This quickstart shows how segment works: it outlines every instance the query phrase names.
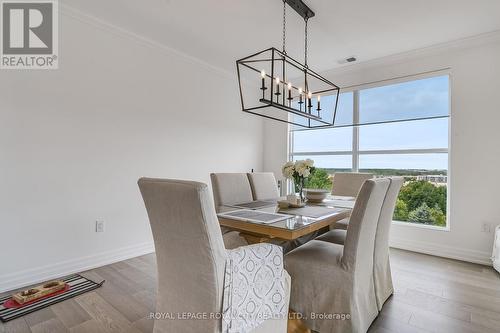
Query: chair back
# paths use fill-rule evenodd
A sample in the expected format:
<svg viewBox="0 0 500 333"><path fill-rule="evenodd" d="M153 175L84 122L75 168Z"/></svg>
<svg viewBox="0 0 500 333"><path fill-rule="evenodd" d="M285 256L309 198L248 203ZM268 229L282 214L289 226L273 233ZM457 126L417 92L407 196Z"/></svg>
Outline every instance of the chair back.
<svg viewBox="0 0 500 333"><path fill-rule="evenodd" d="M216 209L224 205L239 203L249 202L253 201L252 191L248 177L246 173L214 173L210 174L215 205Z"/></svg>
<svg viewBox="0 0 500 333"><path fill-rule="evenodd" d="M382 178L365 181L360 190L351 214L349 226L347 232L342 260L342 264L346 270L354 270L356 274L365 279L369 278L372 282L373 270L374 244L378 221L381 213L382 205L388 189L390 181L386 178Z"/></svg>
<svg viewBox="0 0 500 333"><path fill-rule="evenodd" d="M223 284L226 254L222 237L209 190L206 184L196 182L176 180L141 178L138 183L148 214L155 245L158 273L157 312L174 313L221 313L222 307ZM154 332L219 332L221 320L165 320L155 321Z"/></svg>
<svg viewBox="0 0 500 333"><path fill-rule="evenodd" d="M377 300L377 305L381 311L382 306L393 290L389 259L389 240L390 228L392 223L395 206L399 192L404 182L404 177L392 177L390 180L390 184L382 206L377 228L375 240L374 255L374 276L375 288Z"/></svg>
<svg viewBox="0 0 500 333"><path fill-rule="evenodd" d="M259 172L257 173L249 173L247 174L250 184L252 192L253 198L255 200L278 199L280 196L278 189L277 183L273 172Z"/></svg>
<svg viewBox="0 0 500 333"><path fill-rule="evenodd" d="M356 197L361 187L366 180L373 178L373 174L369 173L348 173L340 172L334 174L333 180L332 195L341 196L347 196Z"/></svg>

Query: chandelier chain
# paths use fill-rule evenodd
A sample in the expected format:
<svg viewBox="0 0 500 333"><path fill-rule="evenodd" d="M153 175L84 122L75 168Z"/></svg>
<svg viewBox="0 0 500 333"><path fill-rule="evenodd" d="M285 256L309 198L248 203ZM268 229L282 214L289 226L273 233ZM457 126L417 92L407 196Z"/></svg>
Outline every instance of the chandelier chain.
<svg viewBox="0 0 500 333"><path fill-rule="evenodd" d="M305 28L304 37L304 64L307 69L308 67L308 29L308 18L305 18Z"/></svg>
<svg viewBox="0 0 500 333"><path fill-rule="evenodd" d="M286 54L286 4L285 0L283 0L283 20L282 45L282 49L284 54Z"/></svg>

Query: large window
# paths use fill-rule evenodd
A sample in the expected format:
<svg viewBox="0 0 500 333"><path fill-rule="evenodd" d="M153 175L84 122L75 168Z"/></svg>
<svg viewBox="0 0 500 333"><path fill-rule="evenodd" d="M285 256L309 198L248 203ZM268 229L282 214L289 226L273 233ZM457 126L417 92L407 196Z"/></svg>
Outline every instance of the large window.
<svg viewBox="0 0 500 333"><path fill-rule="evenodd" d="M326 169L328 173L333 174L338 171L370 172L378 176L405 176L405 181L398 198L394 217L395 221L442 227L446 227L447 223L448 149L449 118L444 116L449 114L449 77L445 75L370 88L345 92L340 95L336 126L357 123L366 125L307 130L295 128L291 131L291 159L312 158L317 167ZM404 120L409 118L417 120L390 122L383 121Z"/></svg>

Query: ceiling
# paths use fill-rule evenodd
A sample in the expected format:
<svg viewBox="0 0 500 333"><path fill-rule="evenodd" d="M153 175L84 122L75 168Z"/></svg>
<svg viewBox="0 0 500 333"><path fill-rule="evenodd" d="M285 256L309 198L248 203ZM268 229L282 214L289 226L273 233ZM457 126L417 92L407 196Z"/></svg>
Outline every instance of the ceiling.
<svg viewBox="0 0 500 333"><path fill-rule="evenodd" d="M359 61L364 61L497 30L500 30L500 0L333 0L304 0L317 15L309 21L309 63L312 69L320 71L341 66L337 61L355 55ZM91 15L127 30L183 52L226 70L235 70L235 60L271 46L281 49L282 0L163 0L65 0L65 5ZM303 19L287 7L287 52L299 60L303 60Z"/></svg>

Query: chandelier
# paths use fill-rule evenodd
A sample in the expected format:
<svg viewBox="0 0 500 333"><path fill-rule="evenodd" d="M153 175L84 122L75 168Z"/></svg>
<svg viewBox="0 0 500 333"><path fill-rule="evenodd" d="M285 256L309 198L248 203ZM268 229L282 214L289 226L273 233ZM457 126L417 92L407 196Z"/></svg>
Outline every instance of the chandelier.
<svg viewBox="0 0 500 333"><path fill-rule="evenodd" d="M281 51L273 47L261 51L236 61L242 111L302 127L311 128L330 126L334 124L340 88L325 78L310 69L307 62L308 48L308 20L316 14L301 0L283 0L283 43ZM297 12L304 20L304 60L303 64L288 55L286 51L286 9L287 4Z"/></svg>

